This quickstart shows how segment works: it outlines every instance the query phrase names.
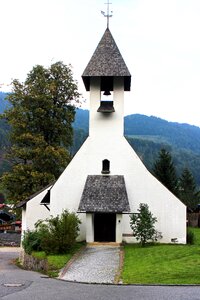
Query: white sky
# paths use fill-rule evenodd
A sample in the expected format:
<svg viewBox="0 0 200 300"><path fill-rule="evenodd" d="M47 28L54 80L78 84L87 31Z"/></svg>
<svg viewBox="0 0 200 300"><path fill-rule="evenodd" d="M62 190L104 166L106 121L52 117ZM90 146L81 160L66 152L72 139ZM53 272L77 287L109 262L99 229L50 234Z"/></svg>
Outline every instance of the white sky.
<svg viewBox="0 0 200 300"><path fill-rule="evenodd" d="M126 92L125 114L137 113L156 116L168 120L200 126L199 108L200 92L200 0L112 0L111 10L114 14L110 21L110 29L124 59L132 75L132 92ZM81 76L106 28L106 18L101 14L101 10L106 11L105 0L0 0L0 84L6 84L0 87L0 91L7 91L9 82L15 78L24 81L28 72L37 64L48 66L55 62L60 61L73 66L74 77L79 82L79 90L88 98L89 94L84 92Z"/></svg>

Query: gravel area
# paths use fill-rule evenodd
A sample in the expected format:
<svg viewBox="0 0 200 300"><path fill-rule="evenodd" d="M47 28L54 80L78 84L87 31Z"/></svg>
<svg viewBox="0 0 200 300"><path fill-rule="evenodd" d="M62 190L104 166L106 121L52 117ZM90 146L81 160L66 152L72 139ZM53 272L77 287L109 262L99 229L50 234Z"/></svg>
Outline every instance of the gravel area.
<svg viewBox="0 0 200 300"><path fill-rule="evenodd" d="M120 247L112 246L87 246L73 262L65 269L65 273L61 275L60 279L70 281L90 283L114 283L116 275L119 269L120 261Z"/></svg>
<svg viewBox="0 0 200 300"><path fill-rule="evenodd" d="M2 253L7 252L11 253L15 252L17 257L18 257L19 253L20 253L21 249L20 247L0 247L0 252L4 252Z"/></svg>

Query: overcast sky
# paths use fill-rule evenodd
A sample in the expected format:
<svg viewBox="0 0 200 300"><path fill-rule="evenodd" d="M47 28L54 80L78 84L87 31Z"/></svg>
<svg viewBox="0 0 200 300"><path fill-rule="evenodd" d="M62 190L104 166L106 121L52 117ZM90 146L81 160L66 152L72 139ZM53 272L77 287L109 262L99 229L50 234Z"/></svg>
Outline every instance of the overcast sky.
<svg viewBox="0 0 200 300"><path fill-rule="evenodd" d="M125 114L131 114L136 113L156 116L168 120L200 126L200 110L199 106L200 94L200 0L112 0L111 10L113 11L113 16L110 20L110 29L132 76L132 87L131 92L126 92L125 101ZM106 28L106 18L101 14L101 10L106 11L105 0L0 0L0 85L0 91L6 91L10 88L9 83L15 78L24 81L28 72L37 64L48 66L55 62L60 61L73 66L74 77L79 82L79 90L89 99L89 93L85 93L81 78L83 72Z"/></svg>

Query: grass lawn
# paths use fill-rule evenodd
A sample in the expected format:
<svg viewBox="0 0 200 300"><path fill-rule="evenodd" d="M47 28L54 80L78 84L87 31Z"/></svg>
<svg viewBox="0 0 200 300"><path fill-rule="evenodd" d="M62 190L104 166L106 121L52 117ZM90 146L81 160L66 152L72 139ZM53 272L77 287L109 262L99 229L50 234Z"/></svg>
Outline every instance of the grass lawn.
<svg viewBox="0 0 200 300"><path fill-rule="evenodd" d="M32 255L40 259L47 259L48 263L48 270L47 275L51 276L52 277L57 277L59 272L67 263L72 257L75 253L79 251L80 249L84 244L82 243L77 243L69 253L65 254L46 255L45 252L41 251L42 252L32 252Z"/></svg>
<svg viewBox="0 0 200 300"><path fill-rule="evenodd" d="M194 228L191 230L195 233L196 240L194 245L167 245L163 244L149 245L142 248L139 244L127 245L124 246L125 257L124 260L124 267L122 273L122 279L123 283L132 284L200 284L200 228Z"/></svg>

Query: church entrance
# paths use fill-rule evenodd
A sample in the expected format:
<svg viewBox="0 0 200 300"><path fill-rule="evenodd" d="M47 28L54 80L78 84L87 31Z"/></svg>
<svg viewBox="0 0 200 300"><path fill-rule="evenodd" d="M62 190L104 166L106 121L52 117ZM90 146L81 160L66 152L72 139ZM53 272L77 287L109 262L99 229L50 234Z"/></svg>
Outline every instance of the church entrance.
<svg viewBox="0 0 200 300"><path fill-rule="evenodd" d="M116 214L112 213L95 213L94 216L94 241L97 242L115 242L116 240Z"/></svg>

